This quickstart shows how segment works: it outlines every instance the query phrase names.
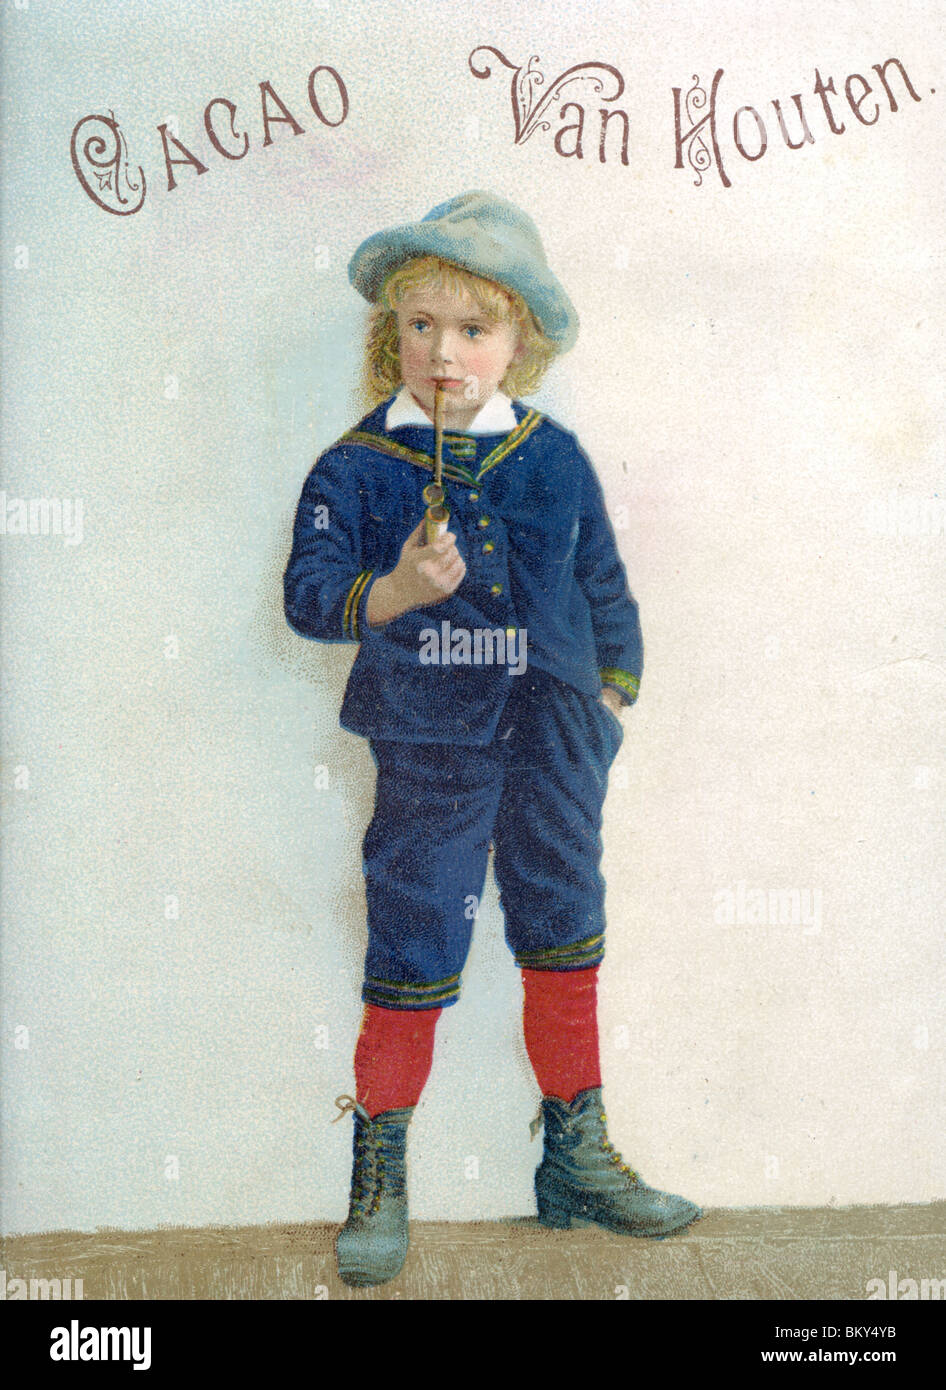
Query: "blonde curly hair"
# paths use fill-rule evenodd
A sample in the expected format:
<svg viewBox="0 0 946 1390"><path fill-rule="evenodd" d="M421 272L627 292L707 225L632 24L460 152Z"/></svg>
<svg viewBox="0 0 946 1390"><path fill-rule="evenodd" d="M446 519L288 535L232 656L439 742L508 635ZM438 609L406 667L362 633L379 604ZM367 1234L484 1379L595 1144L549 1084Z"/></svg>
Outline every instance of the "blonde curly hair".
<svg viewBox="0 0 946 1390"><path fill-rule="evenodd" d="M531 311L518 293L438 257L430 255L411 259L399 266L387 277L380 291L378 306L371 311L367 326L362 378L362 395L371 408L387 398L401 385L397 306L410 290L431 288L470 296L483 314L513 326L518 330L523 350L521 357L510 365L499 387L510 396L519 397L535 392L560 349L545 336Z"/></svg>

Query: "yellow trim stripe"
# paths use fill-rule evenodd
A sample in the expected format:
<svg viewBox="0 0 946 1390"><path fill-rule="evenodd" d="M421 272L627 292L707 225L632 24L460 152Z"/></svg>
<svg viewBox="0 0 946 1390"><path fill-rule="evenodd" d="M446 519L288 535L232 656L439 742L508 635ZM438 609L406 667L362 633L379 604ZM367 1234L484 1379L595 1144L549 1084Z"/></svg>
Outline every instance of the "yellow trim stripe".
<svg viewBox="0 0 946 1390"><path fill-rule="evenodd" d="M604 952L603 947L598 953L572 958L558 958L548 961L539 961L526 963L517 961L517 967L521 970L532 970L538 972L546 971L550 973L567 972L595 968L604 960Z"/></svg>
<svg viewBox="0 0 946 1390"><path fill-rule="evenodd" d="M428 990L436 990L457 983L460 978L459 973L449 976L434 982L396 982L375 977L365 976L366 985L383 987L389 990L414 992Z"/></svg>
<svg viewBox="0 0 946 1390"><path fill-rule="evenodd" d="M356 618L358 601L368 580L374 572L373 570L364 570L357 577L348 593L343 613L343 636L351 636L357 640L356 625Z"/></svg>
<svg viewBox="0 0 946 1390"><path fill-rule="evenodd" d="M351 443L372 447L391 456L429 468L433 468L433 458L422 451L410 449L384 437L366 431L352 430L342 437L340 444Z"/></svg>
<svg viewBox="0 0 946 1390"><path fill-rule="evenodd" d="M353 431L342 437L341 443L351 443L370 448L376 451L404 462L408 462L432 472L434 465L433 457L421 451L410 449L386 438L366 431ZM472 485L475 480L472 473L458 464L452 464L445 460L443 466L444 475L454 480Z"/></svg>
<svg viewBox="0 0 946 1390"><path fill-rule="evenodd" d="M558 947L542 948L535 950L517 952L516 958L518 962L565 956L590 954L603 947L604 933L581 941Z"/></svg>
<svg viewBox="0 0 946 1390"><path fill-rule="evenodd" d="M639 693L639 678L619 668L603 668L598 672L603 683L616 685L630 695L635 700Z"/></svg>
<svg viewBox="0 0 946 1390"><path fill-rule="evenodd" d="M358 610L361 598L371 580L374 570L369 570L366 575L364 581L359 589L353 604L352 611L352 635L356 641L361 641L361 634L358 619Z"/></svg>
<svg viewBox="0 0 946 1390"><path fill-rule="evenodd" d="M495 448L484 460L476 477L477 483L484 474L501 461L529 436L541 422L544 417L538 412L531 408L519 423L500 445Z"/></svg>
<svg viewBox="0 0 946 1390"><path fill-rule="evenodd" d="M381 1006L408 1007L413 1003L428 1005L436 1004L459 995L461 989L458 976L444 986L438 985L399 985L376 983L369 978L365 980L363 993L368 1002L379 1002Z"/></svg>
<svg viewBox="0 0 946 1390"><path fill-rule="evenodd" d="M530 408L514 429L485 458L476 475L459 465L444 461L443 472L446 477L472 486L479 482L485 473L497 465L525 441L544 419L541 413ZM371 448L387 456L433 471L433 457L423 451L411 449L386 437L362 430L354 430L341 437L340 444L348 443Z"/></svg>
<svg viewBox="0 0 946 1390"><path fill-rule="evenodd" d="M591 952L584 952L569 956L541 957L525 959L517 956L514 961L519 969L540 971L547 970L552 972L572 969L591 968L600 963L604 956L604 945Z"/></svg>
<svg viewBox="0 0 946 1390"><path fill-rule="evenodd" d="M392 995L366 985L363 994L365 1002L384 1008L408 1010L437 1007L458 999L460 995L459 985L435 995Z"/></svg>

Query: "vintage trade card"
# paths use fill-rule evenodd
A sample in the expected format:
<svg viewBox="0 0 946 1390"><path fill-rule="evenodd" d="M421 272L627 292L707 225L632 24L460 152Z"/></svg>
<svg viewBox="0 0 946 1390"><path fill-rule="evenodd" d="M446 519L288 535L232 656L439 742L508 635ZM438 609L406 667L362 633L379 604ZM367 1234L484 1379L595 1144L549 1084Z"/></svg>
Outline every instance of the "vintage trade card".
<svg viewBox="0 0 946 1390"><path fill-rule="evenodd" d="M81 1301L644 1301L659 1305L944 1298L944 642L944 6L874 0L426 4L400 0L8 0L2 11L2 991L2 1298L71 1302L48 1349L53 1360L149 1359L131 1309L125 1341L81 1316ZM851 1362L885 1350L875 1316L862 1340L782 1313L758 1347Z"/></svg>

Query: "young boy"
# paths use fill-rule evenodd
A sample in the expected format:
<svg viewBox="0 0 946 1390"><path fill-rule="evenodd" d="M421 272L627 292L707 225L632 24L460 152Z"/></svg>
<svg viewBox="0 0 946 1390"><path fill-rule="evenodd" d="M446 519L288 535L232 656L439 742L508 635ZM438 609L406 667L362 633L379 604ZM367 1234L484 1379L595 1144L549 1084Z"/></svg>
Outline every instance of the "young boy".
<svg viewBox="0 0 946 1390"><path fill-rule="evenodd" d="M353 285L376 309L369 336L365 378L381 404L321 456L304 484L285 581L285 611L292 628L309 639L360 642L341 710L341 725L368 738L377 769L376 810L363 842L369 938L362 995L366 1007L355 1054L356 1099L339 1097L342 1112L355 1115L351 1209L336 1244L340 1277L351 1286L381 1283L399 1272L407 1252L406 1132L431 1066L435 1026L442 1009L456 1002L492 842L507 939L524 982L524 1040L543 1096L544 1154L535 1179L539 1219L552 1228L587 1220L621 1233L658 1238L685 1228L702 1214L694 1203L648 1187L610 1145L602 1107L595 990L605 940L600 828L608 771L624 736L618 713L636 699L643 658L639 622L594 470L572 434L517 399L535 389L551 359L574 343L578 317L546 261L535 224L513 203L475 191L435 207L422 221L372 235L356 252L348 268ZM423 489L432 477L437 390L443 397L443 482L450 529L425 544ZM483 642L483 634L518 645L528 664L490 660L502 644ZM430 658L432 632L442 640L436 661Z"/></svg>

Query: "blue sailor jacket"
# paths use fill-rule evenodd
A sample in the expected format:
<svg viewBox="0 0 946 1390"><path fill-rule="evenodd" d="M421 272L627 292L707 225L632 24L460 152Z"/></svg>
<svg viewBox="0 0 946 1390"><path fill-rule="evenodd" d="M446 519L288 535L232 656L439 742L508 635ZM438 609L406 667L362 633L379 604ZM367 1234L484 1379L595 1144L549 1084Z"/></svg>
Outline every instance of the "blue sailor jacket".
<svg viewBox="0 0 946 1390"><path fill-rule="evenodd" d="M364 611L372 582L395 568L404 541L425 514L422 492L433 471L433 427L409 424L386 430L387 400L321 455L305 480L295 519L292 548L284 578L285 613L291 628L311 640L360 643L343 701L339 722L350 731L372 739L479 746L491 742L515 675L512 664L430 664L420 659L426 632L501 630L516 637L528 663L597 698L604 683L617 688L626 704L637 698L643 655L637 604L631 595L595 470L573 434L539 412L513 400L516 425L508 434L444 434L443 477L451 529L467 568L458 589L442 602L408 612L383 626L369 627Z"/></svg>

